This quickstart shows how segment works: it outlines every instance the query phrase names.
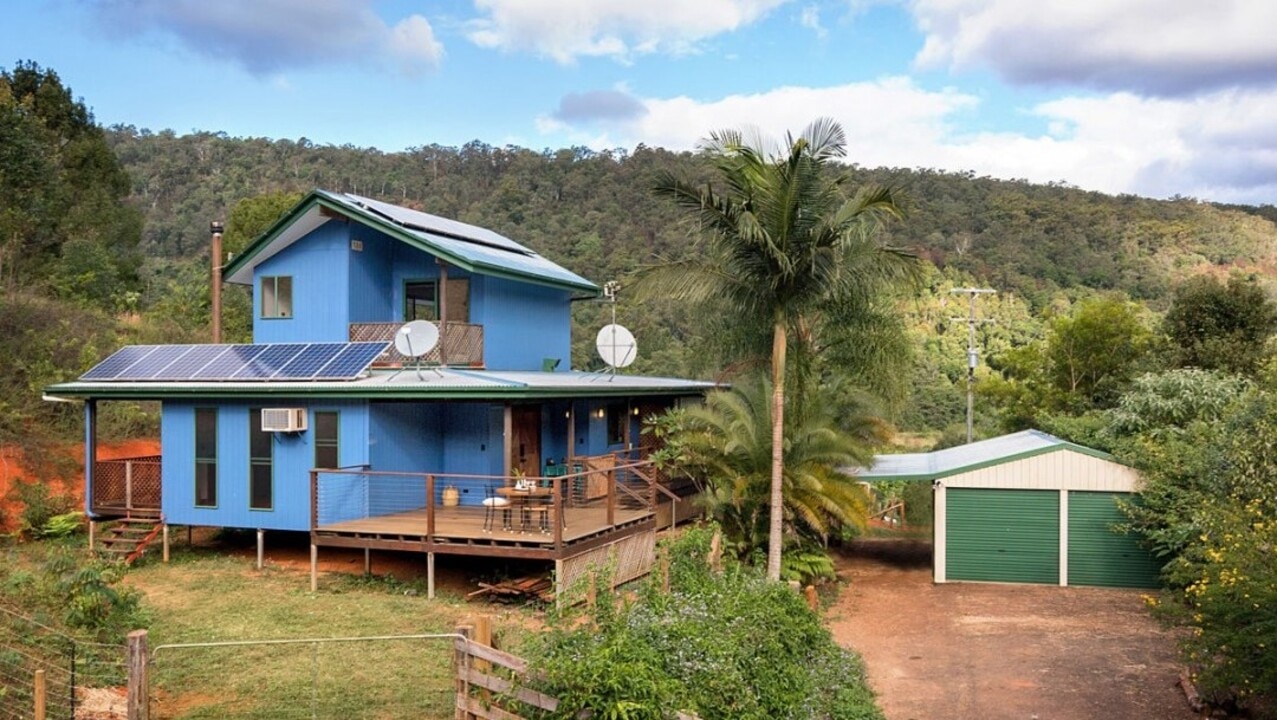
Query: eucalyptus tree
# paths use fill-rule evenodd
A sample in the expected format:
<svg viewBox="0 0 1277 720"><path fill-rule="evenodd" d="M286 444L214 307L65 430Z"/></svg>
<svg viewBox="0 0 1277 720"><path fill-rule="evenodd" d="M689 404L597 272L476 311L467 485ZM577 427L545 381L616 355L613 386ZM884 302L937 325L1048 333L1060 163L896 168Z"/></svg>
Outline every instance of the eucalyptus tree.
<svg viewBox="0 0 1277 720"><path fill-rule="evenodd" d="M846 137L841 125L829 119L818 119L796 137L788 133L782 146L736 130L715 131L702 145L714 168L713 180L702 187L669 174L660 175L654 191L673 200L698 227L699 247L684 259L646 269L639 284L643 292L691 302L710 302L742 323L764 323L771 327L771 464L767 577L780 579L783 522L785 381L790 338L806 343L818 334L822 310L854 298L872 298L913 270L914 256L882 243L877 232L883 221L903 214L894 189L865 185L849 196L847 171L834 163L846 153Z"/></svg>

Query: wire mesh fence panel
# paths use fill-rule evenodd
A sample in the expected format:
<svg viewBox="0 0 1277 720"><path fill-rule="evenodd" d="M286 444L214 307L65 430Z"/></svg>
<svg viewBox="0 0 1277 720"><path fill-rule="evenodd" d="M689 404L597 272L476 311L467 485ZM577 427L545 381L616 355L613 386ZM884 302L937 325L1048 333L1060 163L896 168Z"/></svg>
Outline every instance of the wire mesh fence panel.
<svg viewBox="0 0 1277 720"><path fill-rule="evenodd" d="M0 720L15 718L30 718L34 716L36 679L37 671L43 671L44 701L48 718L72 718L76 712L77 694L76 655L80 648L75 640L35 620L0 607Z"/></svg>
<svg viewBox="0 0 1277 720"><path fill-rule="evenodd" d="M335 719L344 718L453 718L455 699L452 660L452 635L431 635L159 645L151 652L151 718Z"/></svg>

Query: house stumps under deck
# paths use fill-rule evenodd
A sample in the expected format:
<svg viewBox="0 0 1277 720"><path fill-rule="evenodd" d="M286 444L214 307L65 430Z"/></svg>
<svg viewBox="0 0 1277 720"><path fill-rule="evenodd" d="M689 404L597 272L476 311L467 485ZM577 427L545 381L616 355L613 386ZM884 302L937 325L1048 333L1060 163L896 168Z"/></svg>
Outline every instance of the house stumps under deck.
<svg viewBox="0 0 1277 720"><path fill-rule="evenodd" d="M445 504L436 489L456 488L441 481L475 483L508 489L516 478L387 472L364 470L312 471L311 591L318 590L318 554L321 547L373 550L425 553L427 560L428 597L434 598L434 560L436 554L554 562L558 593L594 567L612 566L612 584L627 582L651 571L657 525L656 484L648 462L613 461L577 474L531 479L542 490L529 498L488 509L481 505Z"/></svg>

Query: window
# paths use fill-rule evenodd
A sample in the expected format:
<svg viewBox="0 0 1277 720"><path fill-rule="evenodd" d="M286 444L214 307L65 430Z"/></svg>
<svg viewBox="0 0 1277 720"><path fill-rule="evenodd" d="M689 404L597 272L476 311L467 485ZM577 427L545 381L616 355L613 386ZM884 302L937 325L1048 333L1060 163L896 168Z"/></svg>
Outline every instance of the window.
<svg viewBox="0 0 1277 720"><path fill-rule="evenodd" d="M437 285L435 281L405 282L405 308L404 321L421 320L438 321L438 311Z"/></svg>
<svg viewBox="0 0 1277 720"><path fill-rule="evenodd" d="M626 403L613 403L608 405L607 412L608 434L608 445L625 444L629 442L629 418Z"/></svg>
<svg viewBox="0 0 1277 720"><path fill-rule="evenodd" d="M262 430L262 408L249 408L249 447L250 451L249 498L249 508L255 510L273 510L273 433Z"/></svg>
<svg viewBox="0 0 1277 720"><path fill-rule="evenodd" d="M292 276L272 276L261 278L261 318L291 318L293 314Z"/></svg>
<svg viewBox="0 0 1277 720"><path fill-rule="evenodd" d="M195 413L195 506L200 507L217 507L217 425L218 411L213 408L196 408Z"/></svg>
<svg viewBox="0 0 1277 720"><path fill-rule="evenodd" d="M314 468L339 468L339 414L335 411L315 411L314 416Z"/></svg>

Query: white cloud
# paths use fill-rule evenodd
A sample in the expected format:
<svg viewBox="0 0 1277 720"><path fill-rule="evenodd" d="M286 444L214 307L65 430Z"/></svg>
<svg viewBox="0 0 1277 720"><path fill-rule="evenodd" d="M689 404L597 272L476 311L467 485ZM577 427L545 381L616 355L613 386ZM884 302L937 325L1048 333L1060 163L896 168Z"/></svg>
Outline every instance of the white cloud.
<svg viewBox="0 0 1277 720"><path fill-rule="evenodd" d="M820 12L819 8L815 5L807 5L801 9L799 17L799 24L803 27L807 28L813 31L819 39L823 39L827 37L828 33L821 23Z"/></svg>
<svg viewBox="0 0 1277 720"><path fill-rule="evenodd" d="M698 42L752 23L788 0L650 0L641 3L629 0L476 0L476 6L485 16L471 22L468 37L479 46L517 52L528 52L549 57L564 65L581 56L609 56L625 61L635 55L662 52L682 53L692 51Z"/></svg>
<svg viewBox="0 0 1277 720"><path fill-rule="evenodd" d="M987 66L1012 83L1075 85L1113 91L1128 90L1148 95L1175 96L1230 87L1267 87L1277 84L1277 45L1271 38L1277 23L1277 1L1261 0L1033 0L912 0L909 7L927 40L915 61L923 67L947 67L958 70Z"/></svg>
<svg viewBox="0 0 1277 720"><path fill-rule="evenodd" d="M958 125L979 114L978 98L951 90L929 91L902 77L823 88L787 87L750 95L735 95L705 102L686 97L639 99L647 110L641 117L611 124L606 135L598 136L598 123L580 127L558 119L539 119L538 131L599 149L643 143L678 150L691 149L712 130L756 126L766 135L780 137L787 131L798 132L815 117L830 116L842 123L849 139L848 159L863 166L922 167L1044 182L1062 181L1090 190L1164 197L1178 194L1214 200L1259 203L1277 200L1277 132L1268 119L1277 115L1277 91L1248 92L1222 91L1192 99L1143 98L1126 92L1099 97L1064 97L1026 110L1046 122L1047 133L965 132Z"/></svg>
<svg viewBox="0 0 1277 720"><path fill-rule="evenodd" d="M444 54L443 45L435 38L432 26L423 16L413 15L401 21L390 29L387 44L387 53L399 62L405 71L411 73L436 67Z"/></svg>
<svg viewBox="0 0 1277 720"><path fill-rule="evenodd" d="M104 0L95 6L106 27L130 36L157 33L171 35L193 54L233 61L256 75L271 76L283 70L350 61L385 60L410 73L436 66L443 56L443 46L435 38L428 19L414 14L389 27L372 9L369 0L140 0Z"/></svg>

